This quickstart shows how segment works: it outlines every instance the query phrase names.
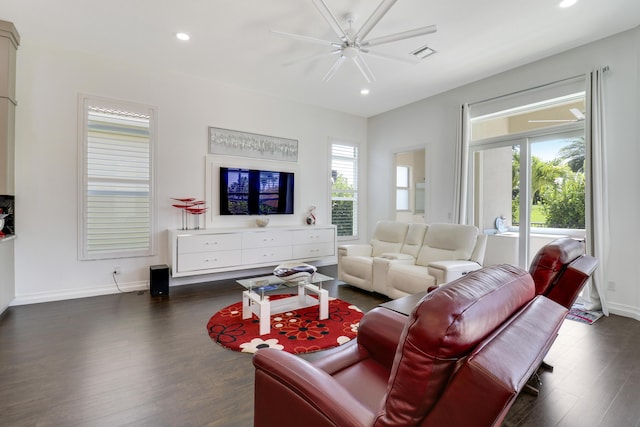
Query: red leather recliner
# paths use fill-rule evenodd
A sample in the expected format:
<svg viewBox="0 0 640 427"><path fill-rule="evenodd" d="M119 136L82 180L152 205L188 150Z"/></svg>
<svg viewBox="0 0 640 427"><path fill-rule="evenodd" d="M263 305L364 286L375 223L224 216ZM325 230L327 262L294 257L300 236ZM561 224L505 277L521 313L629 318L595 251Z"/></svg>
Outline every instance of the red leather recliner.
<svg viewBox="0 0 640 427"><path fill-rule="evenodd" d="M499 425L518 394L538 367L554 340L568 309L541 295L537 296L531 275L518 267L503 265L485 268L471 273L428 294L418 303L409 317L383 308L373 309L362 318L357 340L345 345L318 362L311 363L288 353L271 349L259 350L254 357L255 375L255 426L341 426L484 426Z"/></svg>
<svg viewBox="0 0 640 427"><path fill-rule="evenodd" d="M599 264L597 259L585 254L585 247L584 242L569 238L560 238L544 246L538 251L531 264L529 271L534 281L537 295L543 295L568 309L572 307L582 289ZM543 385L536 370L525 390L529 393L536 395L539 393L538 386ZM553 366L542 360L539 368L553 372Z"/></svg>
<svg viewBox="0 0 640 427"><path fill-rule="evenodd" d="M531 263L529 271L533 278L536 288L536 294L544 295L558 303L570 309L585 284L599 264L597 259L585 254L585 246L583 242L569 238L560 238L542 247L538 252Z"/></svg>

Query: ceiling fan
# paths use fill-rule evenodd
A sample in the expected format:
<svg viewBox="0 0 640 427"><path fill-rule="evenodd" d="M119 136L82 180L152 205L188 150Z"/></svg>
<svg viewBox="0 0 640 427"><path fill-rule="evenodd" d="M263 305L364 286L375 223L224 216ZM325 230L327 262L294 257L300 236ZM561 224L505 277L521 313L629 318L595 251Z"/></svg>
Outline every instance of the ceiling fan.
<svg viewBox="0 0 640 427"><path fill-rule="evenodd" d="M585 114L577 108L572 108L568 110L574 115L575 119L558 119L528 120L529 123L557 123L572 122L576 122L585 120Z"/></svg>
<svg viewBox="0 0 640 427"><path fill-rule="evenodd" d="M372 30L398 0L383 0L360 28L354 32L352 26L355 19L353 14L345 14L345 19L348 24L348 29L343 28L336 17L327 6L324 0L311 0L318 10L335 33L338 39L333 41L279 31L271 30L273 34L302 41L329 46L331 51L290 61L284 65L287 65L324 56L337 55L337 59L323 77L322 81L329 81L346 60L352 60L368 83L375 81L375 77L362 55L367 55L406 62L415 63L436 51L426 45L410 53L411 56L405 57L397 56L371 51L369 48L389 43L437 32L436 26L432 25L370 39L366 38Z"/></svg>

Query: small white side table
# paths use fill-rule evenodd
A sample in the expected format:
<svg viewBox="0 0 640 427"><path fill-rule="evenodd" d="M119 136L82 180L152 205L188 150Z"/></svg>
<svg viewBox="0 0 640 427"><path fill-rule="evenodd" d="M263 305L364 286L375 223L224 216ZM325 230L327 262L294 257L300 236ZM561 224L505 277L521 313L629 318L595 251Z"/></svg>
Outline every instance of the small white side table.
<svg viewBox="0 0 640 427"><path fill-rule="evenodd" d="M242 319L250 319L254 313L259 319L259 332L261 336L270 332L270 317L272 313L279 313L311 306L319 305L319 320L323 320L328 318L328 291L322 288L321 281L316 284L311 284L306 281L297 282L298 290L298 294L293 296L279 299L272 301L262 291L260 295L252 289L243 291L243 304ZM318 298L314 298L307 293L317 294Z"/></svg>

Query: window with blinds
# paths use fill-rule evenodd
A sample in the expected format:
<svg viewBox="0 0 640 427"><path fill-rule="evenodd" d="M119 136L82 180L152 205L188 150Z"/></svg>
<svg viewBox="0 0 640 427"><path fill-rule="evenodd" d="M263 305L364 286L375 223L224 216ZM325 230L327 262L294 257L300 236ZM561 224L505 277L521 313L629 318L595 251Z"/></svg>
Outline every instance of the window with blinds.
<svg viewBox="0 0 640 427"><path fill-rule="evenodd" d="M396 166L396 211L409 211L409 195L410 190L409 186L410 178L410 168L407 166Z"/></svg>
<svg viewBox="0 0 640 427"><path fill-rule="evenodd" d="M357 211L358 189L358 150L357 146L343 143L332 143L331 148L331 168L332 190L331 194L332 222L337 228L337 235L342 238L357 237Z"/></svg>
<svg viewBox="0 0 640 427"><path fill-rule="evenodd" d="M153 174L154 108L122 103L107 102L87 97L83 101L82 163L83 169L81 196L81 259L102 259L153 255Z"/></svg>

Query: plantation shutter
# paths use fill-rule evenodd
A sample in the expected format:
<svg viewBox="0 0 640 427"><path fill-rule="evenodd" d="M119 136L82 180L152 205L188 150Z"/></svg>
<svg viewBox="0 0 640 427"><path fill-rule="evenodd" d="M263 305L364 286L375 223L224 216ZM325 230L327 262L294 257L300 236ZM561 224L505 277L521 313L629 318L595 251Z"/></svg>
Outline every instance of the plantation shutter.
<svg viewBox="0 0 640 427"><path fill-rule="evenodd" d="M358 172L358 146L335 143L331 145L332 193L332 224L337 225L337 233L338 237L353 237L357 236L357 218Z"/></svg>
<svg viewBox="0 0 640 427"><path fill-rule="evenodd" d="M86 142L84 162L84 195L82 259L93 259L151 255L153 251L152 232L152 140L151 123L152 115L105 107L88 103L86 109Z"/></svg>

